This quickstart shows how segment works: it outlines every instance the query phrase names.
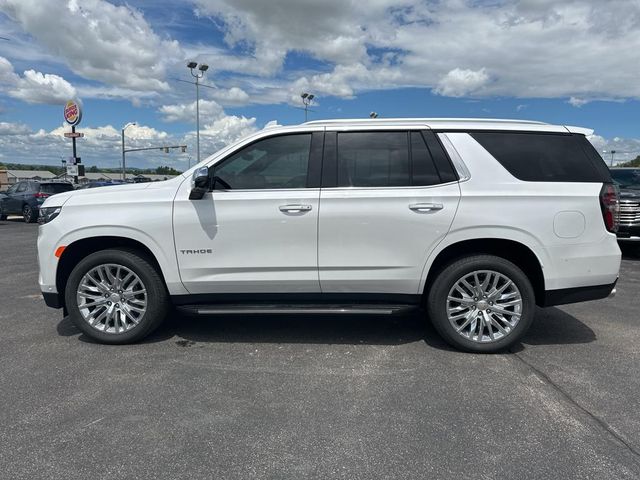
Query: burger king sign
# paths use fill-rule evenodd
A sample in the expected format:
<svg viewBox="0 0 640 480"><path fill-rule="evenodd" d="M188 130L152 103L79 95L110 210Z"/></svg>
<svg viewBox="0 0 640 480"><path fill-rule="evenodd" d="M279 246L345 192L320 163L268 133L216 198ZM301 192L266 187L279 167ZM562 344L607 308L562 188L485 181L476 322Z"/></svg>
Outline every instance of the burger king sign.
<svg viewBox="0 0 640 480"><path fill-rule="evenodd" d="M73 100L69 100L65 105L64 110L64 118L67 123L74 126L80 123L82 117L82 113L81 108L79 103Z"/></svg>

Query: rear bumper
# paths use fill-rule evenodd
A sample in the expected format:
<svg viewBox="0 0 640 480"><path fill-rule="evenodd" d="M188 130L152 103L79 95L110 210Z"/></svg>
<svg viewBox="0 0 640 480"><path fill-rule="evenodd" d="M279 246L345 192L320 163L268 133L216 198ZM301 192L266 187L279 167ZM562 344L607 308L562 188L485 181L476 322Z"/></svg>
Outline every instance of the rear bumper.
<svg viewBox="0 0 640 480"><path fill-rule="evenodd" d="M553 290L547 290L541 306L547 307L603 299L615 294L616 281L611 284Z"/></svg>

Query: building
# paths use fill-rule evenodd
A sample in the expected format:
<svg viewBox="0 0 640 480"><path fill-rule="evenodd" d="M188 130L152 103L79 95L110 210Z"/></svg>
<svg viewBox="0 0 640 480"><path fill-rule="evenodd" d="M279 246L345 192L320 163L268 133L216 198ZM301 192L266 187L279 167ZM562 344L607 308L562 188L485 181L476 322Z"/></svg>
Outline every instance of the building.
<svg viewBox="0 0 640 480"><path fill-rule="evenodd" d="M121 173L86 172L84 176L79 176L78 180L80 184L84 184L97 181L121 181L122 177ZM174 177L170 175L146 174L134 174L126 173L126 180L130 182L138 178L146 178L152 181L161 181L170 179ZM73 177L66 176L63 174L55 178L62 180L67 180L72 181Z"/></svg>
<svg viewBox="0 0 640 480"><path fill-rule="evenodd" d="M22 180L52 180L56 178L56 175L49 171L43 170L14 170L10 169L0 171L0 190L5 190L10 186Z"/></svg>

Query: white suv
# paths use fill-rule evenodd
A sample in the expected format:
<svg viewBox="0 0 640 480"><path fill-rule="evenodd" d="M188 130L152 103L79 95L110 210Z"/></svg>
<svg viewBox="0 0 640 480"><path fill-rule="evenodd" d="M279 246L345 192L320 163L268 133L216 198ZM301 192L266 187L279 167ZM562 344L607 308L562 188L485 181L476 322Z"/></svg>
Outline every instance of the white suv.
<svg viewBox="0 0 640 480"><path fill-rule="evenodd" d="M297 126L267 128L220 151L179 177L167 181L70 192L51 197L42 205L38 241L41 289L48 306L64 309L82 332L103 343L129 343L143 338L156 328L174 305L195 314L326 313L388 314L420 306L446 342L466 351L491 352L506 348L521 338L534 318L536 307L605 298L614 292L622 257L615 236L619 208L617 191L602 159L585 137L590 130L525 121L452 119L320 120Z"/></svg>

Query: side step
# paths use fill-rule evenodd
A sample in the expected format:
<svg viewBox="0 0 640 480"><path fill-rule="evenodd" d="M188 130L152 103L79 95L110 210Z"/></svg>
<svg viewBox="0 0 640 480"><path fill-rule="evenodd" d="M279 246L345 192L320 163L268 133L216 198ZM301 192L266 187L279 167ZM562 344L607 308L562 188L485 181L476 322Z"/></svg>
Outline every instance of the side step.
<svg viewBox="0 0 640 480"><path fill-rule="evenodd" d="M272 304L210 304L208 305L188 305L176 306L179 311L193 315L227 315L276 314L294 314L303 315L310 314L314 315L321 314L350 314L373 315L386 315L402 313L418 309L417 305L405 304L378 304L336 305L320 304L316 305L302 304L295 305Z"/></svg>

